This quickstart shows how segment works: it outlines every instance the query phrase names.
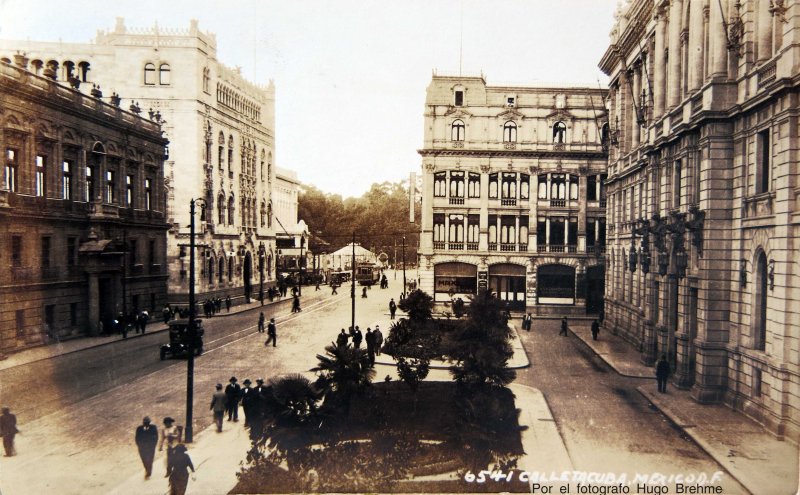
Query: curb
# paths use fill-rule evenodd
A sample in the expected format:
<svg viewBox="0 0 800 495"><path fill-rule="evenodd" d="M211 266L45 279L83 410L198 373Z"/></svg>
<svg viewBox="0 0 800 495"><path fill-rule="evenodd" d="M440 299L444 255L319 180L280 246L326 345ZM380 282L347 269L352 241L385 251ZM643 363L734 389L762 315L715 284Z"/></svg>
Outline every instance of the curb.
<svg viewBox="0 0 800 495"><path fill-rule="evenodd" d="M670 407L657 403L650 398L651 393L643 389L643 387L636 387L636 390L654 407L659 410L662 414L668 418L670 422L678 428L689 437L731 477L735 480L750 494L757 493L738 476L732 472L726 462L726 459L720 459L713 451L711 445L700 436L694 433L679 421L679 417Z"/></svg>
<svg viewBox="0 0 800 495"><path fill-rule="evenodd" d="M655 377L634 375L628 374L621 371L604 355L598 352L582 338L576 334L573 330L568 328L569 333L580 341L587 347L599 358L604 362L619 375L629 378L652 380L656 379Z"/></svg>

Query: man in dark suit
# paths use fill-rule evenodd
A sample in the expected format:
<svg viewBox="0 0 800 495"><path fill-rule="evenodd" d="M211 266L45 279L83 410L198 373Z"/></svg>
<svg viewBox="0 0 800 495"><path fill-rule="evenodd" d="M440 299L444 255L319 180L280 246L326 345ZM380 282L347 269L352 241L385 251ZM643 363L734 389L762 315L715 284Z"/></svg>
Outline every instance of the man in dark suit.
<svg viewBox="0 0 800 495"><path fill-rule="evenodd" d="M152 473L152 468L156 446L158 442L158 431L156 425L151 425L151 421L149 417L144 417L142 425L138 426L135 432L135 439L140 457L145 469L145 479L149 479Z"/></svg>
<svg viewBox="0 0 800 495"><path fill-rule="evenodd" d="M666 354L662 354L660 359L657 364L656 369L656 374L658 389L659 393L666 393L667 389L667 382L671 371L669 363L666 358Z"/></svg>
<svg viewBox="0 0 800 495"><path fill-rule="evenodd" d="M230 421L238 422L238 408L241 395L241 388L238 384L235 376L230 378L230 383L225 387L227 420Z"/></svg>
<svg viewBox="0 0 800 495"><path fill-rule="evenodd" d="M249 418L251 415L253 408L253 401L255 394L254 389L250 387L251 383L250 379L245 379L243 382L244 387L241 388L240 395L242 407L244 413L245 419L245 427L249 426Z"/></svg>

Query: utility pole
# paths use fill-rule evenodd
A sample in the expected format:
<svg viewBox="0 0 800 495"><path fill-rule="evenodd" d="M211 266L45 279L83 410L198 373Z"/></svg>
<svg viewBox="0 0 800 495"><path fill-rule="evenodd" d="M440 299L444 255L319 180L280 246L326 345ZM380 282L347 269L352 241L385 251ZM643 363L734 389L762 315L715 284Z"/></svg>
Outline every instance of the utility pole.
<svg viewBox="0 0 800 495"><path fill-rule="evenodd" d="M406 269L405 248L405 236L403 236L402 249L403 272L403 291L404 295L407 289L406 280Z"/></svg>
<svg viewBox="0 0 800 495"><path fill-rule="evenodd" d="M187 331L188 335L187 385L185 442L190 444L193 440L192 416L193 410L193 384L194 362L196 333L195 312L195 202L201 202L201 208L204 216L205 210L205 202L201 199L191 199L190 204L190 262L189 285L189 318Z"/></svg>
<svg viewBox="0 0 800 495"><path fill-rule="evenodd" d="M398 279L397 278L397 260L396 237L394 240L394 254L393 258L394 266L394 280Z"/></svg>
<svg viewBox="0 0 800 495"><path fill-rule="evenodd" d="M351 281L351 328L354 329L355 327L355 300L356 294L355 281L356 277L355 262L355 232L353 232L352 245L352 257L351 268L352 272Z"/></svg>

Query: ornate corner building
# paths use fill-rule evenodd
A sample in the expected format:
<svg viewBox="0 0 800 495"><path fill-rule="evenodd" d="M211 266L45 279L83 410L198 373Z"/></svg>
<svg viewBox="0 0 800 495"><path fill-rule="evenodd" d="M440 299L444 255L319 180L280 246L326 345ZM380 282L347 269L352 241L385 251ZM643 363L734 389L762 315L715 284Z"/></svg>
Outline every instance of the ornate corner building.
<svg viewBox="0 0 800 495"><path fill-rule="evenodd" d="M436 302L447 303L457 296L466 299L480 288L490 288L513 309L539 314L583 314L602 310L605 242L605 191L603 185L607 162L603 141L605 120L605 89L488 86L483 77L470 77L434 75L427 89L422 167L422 210L419 270L419 288L434 295Z"/></svg>
<svg viewBox="0 0 800 495"><path fill-rule="evenodd" d="M633 0L618 12L610 44L599 66L610 78L609 100L610 140L608 175L608 266L606 290L606 325L640 349L642 362L649 364L665 353L673 365L675 385L690 390L693 398L702 403L723 402L755 418L780 437L799 438L800 409L797 306L800 271L796 262L800 190L798 166L800 95L800 2L773 0Z"/></svg>
<svg viewBox="0 0 800 495"><path fill-rule="evenodd" d="M274 285L276 260L275 233L271 190L275 179L274 107L275 92L273 83L263 86L248 82L238 69L229 68L217 60L215 35L199 31L197 21L192 20L188 29L129 29L119 17L113 30L99 32L92 44L0 40L0 58L9 59L17 51L24 52L30 60L30 71L68 84L84 93L97 91L106 95L102 98L134 113L142 113L160 124L169 141L169 154L164 165L163 183L166 195L168 231L166 272L169 277L169 303L186 306L189 289L189 232L191 199L198 199L196 239L196 291L198 299L231 296L235 302L258 296L259 284Z"/></svg>
<svg viewBox="0 0 800 495"><path fill-rule="evenodd" d="M167 301L165 198L163 184L163 165L168 141L164 138L159 124L103 101L100 94L85 95L62 82L30 72L28 58L17 53L13 60L0 61L0 148L3 153L4 168L0 183L0 248L5 269L0 272L0 353L80 335L95 335L121 312L158 309Z"/></svg>

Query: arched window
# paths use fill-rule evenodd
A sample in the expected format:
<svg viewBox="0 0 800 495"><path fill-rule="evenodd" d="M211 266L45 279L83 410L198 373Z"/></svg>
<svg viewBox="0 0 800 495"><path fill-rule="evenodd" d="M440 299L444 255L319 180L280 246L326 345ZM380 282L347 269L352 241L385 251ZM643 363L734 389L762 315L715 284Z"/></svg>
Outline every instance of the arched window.
<svg viewBox="0 0 800 495"><path fill-rule="evenodd" d="M235 196L231 195L228 201L228 224L232 226L234 225L235 213L235 202L234 197Z"/></svg>
<svg viewBox="0 0 800 495"><path fill-rule="evenodd" d="M90 69L90 64L87 62L81 62L78 64L79 70L79 76L78 76L82 82L87 82L88 80L88 73Z"/></svg>
<svg viewBox="0 0 800 495"><path fill-rule="evenodd" d="M566 132L567 128L564 122L557 122L553 127L553 142L557 144L561 144L565 143L566 139Z"/></svg>
<svg viewBox="0 0 800 495"><path fill-rule="evenodd" d="M225 225L225 198L224 194L220 194L218 198L218 225Z"/></svg>
<svg viewBox="0 0 800 495"><path fill-rule="evenodd" d="M68 81L74 76L75 64L71 61L66 61L62 64L63 74L63 80Z"/></svg>
<svg viewBox="0 0 800 495"><path fill-rule="evenodd" d="M234 142L233 135L229 135L228 144L228 170L229 174L233 174L233 164Z"/></svg>
<svg viewBox="0 0 800 495"><path fill-rule="evenodd" d="M144 67L144 85L155 85L155 73L156 69L154 63L147 63Z"/></svg>
<svg viewBox="0 0 800 495"><path fill-rule="evenodd" d="M764 252L760 251L756 257L755 266L755 280L753 298L753 347L758 350L765 350L767 322L767 304L768 282L768 264L766 256Z"/></svg>
<svg viewBox="0 0 800 495"><path fill-rule="evenodd" d="M260 211L260 226L265 228L266 224L266 203L262 201Z"/></svg>
<svg viewBox="0 0 800 495"><path fill-rule="evenodd" d="M262 149L260 157L260 171L261 181L263 182L265 179L265 153L263 149Z"/></svg>
<svg viewBox="0 0 800 495"><path fill-rule="evenodd" d="M233 256L232 256L228 258L228 281L232 281L233 276L234 260Z"/></svg>
<svg viewBox="0 0 800 495"><path fill-rule="evenodd" d="M42 75L43 63L41 60L36 59L31 62L32 72L36 74L37 75Z"/></svg>
<svg viewBox="0 0 800 495"><path fill-rule="evenodd" d="M159 68L159 85L171 85L171 79L170 68L169 64L161 64Z"/></svg>
<svg viewBox="0 0 800 495"><path fill-rule="evenodd" d="M267 206L267 224L268 228L272 228L272 205L271 201L270 201Z"/></svg>
<svg viewBox="0 0 800 495"><path fill-rule="evenodd" d="M517 127L516 123L512 121L509 121L504 124L503 137L503 141L509 143L515 143L517 140Z"/></svg>
<svg viewBox="0 0 800 495"><path fill-rule="evenodd" d="M209 285L213 285L214 281L214 273L215 261L213 257L209 257L208 262L208 281Z"/></svg>
<svg viewBox="0 0 800 495"><path fill-rule="evenodd" d="M225 257L221 255L218 261L218 283L222 284L224 280L225 266Z"/></svg>
<svg viewBox="0 0 800 495"><path fill-rule="evenodd" d="M451 141L464 141L465 137L465 123L461 120L455 120L451 126Z"/></svg>

